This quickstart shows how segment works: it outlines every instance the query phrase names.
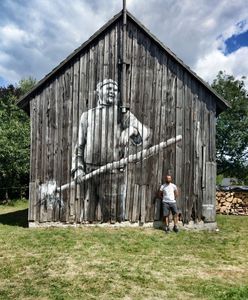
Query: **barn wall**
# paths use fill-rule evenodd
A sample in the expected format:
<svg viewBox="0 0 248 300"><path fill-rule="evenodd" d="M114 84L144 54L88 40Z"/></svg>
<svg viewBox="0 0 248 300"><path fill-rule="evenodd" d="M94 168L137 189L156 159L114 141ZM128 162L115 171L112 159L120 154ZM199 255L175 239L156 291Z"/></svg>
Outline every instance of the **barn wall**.
<svg viewBox="0 0 248 300"><path fill-rule="evenodd" d="M184 221L203 218L207 221L215 221L215 212L211 205L214 204L215 170L215 100L204 87L148 37L133 23L129 20L127 28L127 101L130 107L130 111L143 125L143 130L149 129L150 133L148 141L149 145L144 143L140 146L135 146L130 142L125 151L127 155L135 153L151 145L155 145L177 135L182 135L182 141L138 163L129 163L122 173L118 175L125 184L125 199L120 199L119 194L114 188L119 179L115 179L116 174L102 175L92 191L89 187L93 180L72 186L56 195L47 192L55 185L60 186L71 181L72 159L78 139L78 131L81 114L97 107L95 90L97 83L108 77L119 83L121 74L120 56L121 52L121 32L119 23L114 24L55 77L45 87L31 102L30 107L32 126L31 137L32 141L31 150L30 201L29 220L43 222L49 221L78 222L108 221L112 222L128 220L133 222L138 221L146 222L161 219L160 201L156 199L156 193L165 175L170 172L180 190L179 207ZM96 127L92 138L101 139L102 145L99 155L103 162L111 148L107 143L115 132L115 128L107 128L107 119L116 117L109 114L101 116L103 127ZM111 195L107 197L93 195L94 189L101 195L101 187L105 184Z"/></svg>
<svg viewBox="0 0 248 300"><path fill-rule="evenodd" d="M129 49L128 56L130 60L129 79L133 85L130 89L130 105L139 117L145 121L153 131L152 145L180 134L183 136L183 141L161 152L143 165L143 174L148 174L145 183L153 195L167 173L172 175L180 190L179 206L185 223L194 218L203 219L207 221L215 221L215 215L214 201L215 179L215 119L216 107L215 100L201 83L197 81L180 65L157 45L140 29L130 22L128 28L129 44L133 45ZM160 218L160 200L155 202L156 215L151 218ZM137 108L138 102L143 100L141 108Z"/></svg>
<svg viewBox="0 0 248 300"><path fill-rule="evenodd" d="M48 83L39 94L31 101L30 108L30 115L32 123L31 144L30 200L29 219L41 222L52 221L80 222L85 221L92 221L101 218L99 210L98 203L93 203L95 199L89 204L89 200L85 198L84 184L78 185L76 189L71 187L58 195L58 197L49 199L42 196L41 184L46 189L46 184L51 187L54 181L58 187L71 181L72 157L78 137L78 130L80 117L82 113L90 109L94 108L97 104L95 92L96 84L106 78L111 78L118 82L118 60L120 48L116 46L119 44L119 26L116 22L108 31L92 44L74 61L60 72L54 80Z"/></svg>

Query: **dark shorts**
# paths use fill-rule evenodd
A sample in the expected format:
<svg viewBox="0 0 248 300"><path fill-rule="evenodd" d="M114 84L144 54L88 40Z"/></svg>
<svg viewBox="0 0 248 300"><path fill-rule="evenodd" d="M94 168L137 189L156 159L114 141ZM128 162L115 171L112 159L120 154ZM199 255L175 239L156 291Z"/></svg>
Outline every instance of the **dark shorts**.
<svg viewBox="0 0 248 300"><path fill-rule="evenodd" d="M176 215L178 212L176 203L168 203L162 202L163 212L163 216L165 217L169 216L170 210L172 213L172 215Z"/></svg>

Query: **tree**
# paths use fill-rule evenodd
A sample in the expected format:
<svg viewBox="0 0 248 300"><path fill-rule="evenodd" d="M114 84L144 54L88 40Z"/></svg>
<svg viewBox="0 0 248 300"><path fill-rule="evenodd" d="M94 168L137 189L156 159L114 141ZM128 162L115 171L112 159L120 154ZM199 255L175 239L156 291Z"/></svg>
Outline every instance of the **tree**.
<svg viewBox="0 0 248 300"><path fill-rule="evenodd" d="M232 107L223 112L218 116L216 129L217 133L216 139L217 155L217 173L232 177L233 176L244 180L248 180L248 92L245 87L244 81L245 77L242 77L241 80L236 79L232 76L220 71L211 86L216 90L216 92L231 104Z"/></svg>
<svg viewBox="0 0 248 300"><path fill-rule="evenodd" d="M29 177L29 160L30 138L30 131L29 116L24 111L17 107L16 102L19 97L24 94L35 84L35 80L31 78L21 80L17 87L10 85L7 87L0 87L0 183L1 181L0 199L9 195L15 195L15 191L13 191L13 187L19 188L24 185L28 185Z"/></svg>

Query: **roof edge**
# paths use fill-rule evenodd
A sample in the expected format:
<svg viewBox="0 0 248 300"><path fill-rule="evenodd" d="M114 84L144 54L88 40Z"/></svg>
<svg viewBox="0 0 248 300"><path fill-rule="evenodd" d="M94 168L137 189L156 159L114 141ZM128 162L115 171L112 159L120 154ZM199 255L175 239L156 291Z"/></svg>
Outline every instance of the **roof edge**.
<svg viewBox="0 0 248 300"><path fill-rule="evenodd" d="M231 107L230 103L221 96L205 81L200 77L187 65L174 53L158 39L155 35L151 33L149 29L148 29L137 19L128 11L127 10L127 14L131 19L134 22L140 27L141 27L143 31L147 34L161 47L172 57L181 65L194 77L199 81L209 90L214 94L214 96L218 98L218 106L221 111Z"/></svg>
<svg viewBox="0 0 248 300"><path fill-rule="evenodd" d="M113 17L106 23L97 31L85 42L75 50L56 67L50 72L46 75L28 92L19 99L18 98L17 104L19 107L27 111L30 109L27 106L31 97L34 96L35 92L45 84L47 80L60 71L60 69L66 65L72 59L76 56L95 39L122 16L124 10L122 10ZM227 101L222 97L206 82L200 77L187 65L179 58L167 47L153 34L137 19L126 9L127 16L139 27L158 45L164 50L176 61L185 69L195 78L203 84L218 100L216 103L220 112L226 109L231 107L228 101Z"/></svg>
<svg viewBox="0 0 248 300"><path fill-rule="evenodd" d="M122 9L119 13L114 16L91 36L91 37L80 46L72 52L72 53L59 63L59 65L41 79L30 91L25 94L20 98L18 100L16 104L21 108L27 111L28 111L27 105L29 101L29 99L33 96L35 91L41 87L49 79L58 72L63 67L68 63L69 63L71 59L78 55L78 53L84 49L87 46L102 33L111 25L119 19L122 15Z"/></svg>

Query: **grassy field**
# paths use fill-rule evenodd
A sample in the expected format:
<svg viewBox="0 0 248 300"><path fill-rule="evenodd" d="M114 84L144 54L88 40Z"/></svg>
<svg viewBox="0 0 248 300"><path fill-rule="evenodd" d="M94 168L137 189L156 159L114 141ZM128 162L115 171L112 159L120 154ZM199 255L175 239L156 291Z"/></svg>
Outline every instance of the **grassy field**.
<svg viewBox="0 0 248 300"><path fill-rule="evenodd" d="M248 299L248 217L218 216L219 232L195 232L181 231L177 234L173 233L166 235L162 231L153 229L109 228L74 228L60 229L56 228L44 229L32 229L24 228L27 224L27 202L20 201L11 206L0 206L0 299L139 299Z"/></svg>

